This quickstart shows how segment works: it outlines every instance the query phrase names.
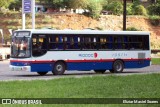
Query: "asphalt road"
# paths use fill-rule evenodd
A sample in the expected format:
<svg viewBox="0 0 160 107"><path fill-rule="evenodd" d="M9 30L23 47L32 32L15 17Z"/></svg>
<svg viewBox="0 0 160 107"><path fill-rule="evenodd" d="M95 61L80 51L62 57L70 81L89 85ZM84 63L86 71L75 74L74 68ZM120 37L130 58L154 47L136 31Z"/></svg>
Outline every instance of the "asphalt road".
<svg viewBox="0 0 160 107"><path fill-rule="evenodd" d="M67 71L63 74L65 75L60 75L56 76L51 73L53 72L49 72L47 75L43 76L39 76L36 72L30 72L14 71L14 72L9 70L9 61L0 61L0 81L4 81L21 80L37 80L35 79L43 80L54 79L58 78L62 78L73 77L78 78L86 76L94 76L101 75L99 76L103 75L101 76L116 75L124 76L126 75L141 74L158 73L160 73L160 65L152 65L152 66L139 69L127 69L123 71L125 72L116 74L111 73L108 71L107 71L103 74L97 74L93 71Z"/></svg>

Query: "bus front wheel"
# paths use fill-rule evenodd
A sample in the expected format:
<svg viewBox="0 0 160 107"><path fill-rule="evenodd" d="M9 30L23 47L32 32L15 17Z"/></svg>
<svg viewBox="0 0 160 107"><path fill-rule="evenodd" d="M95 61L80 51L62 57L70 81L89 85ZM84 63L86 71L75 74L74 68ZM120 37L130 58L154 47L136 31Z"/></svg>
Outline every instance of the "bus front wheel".
<svg viewBox="0 0 160 107"><path fill-rule="evenodd" d="M102 74L107 70L93 70L97 73L101 73Z"/></svg>
<svg viewBox="0 0 160 107"><path fill-rule="evenodd" d="M55 75L61 75L65 72L65 68L66 68L64 63L62 62L56 62L53 69L52 73Z"/></svg>
<svg viewBox="0 0 160 107"><path fill-rule="evenodd" d="M113 64L113 69L109 71L112 73L119 73L123 72L124 66L123 62L120 60L116 60Z"/></svg>
<svg viewBox="0 0 160 107"><path fill-rule="evenodd" d="M36 72L40 75L43 76L47 74L49 72Z"/></svg>

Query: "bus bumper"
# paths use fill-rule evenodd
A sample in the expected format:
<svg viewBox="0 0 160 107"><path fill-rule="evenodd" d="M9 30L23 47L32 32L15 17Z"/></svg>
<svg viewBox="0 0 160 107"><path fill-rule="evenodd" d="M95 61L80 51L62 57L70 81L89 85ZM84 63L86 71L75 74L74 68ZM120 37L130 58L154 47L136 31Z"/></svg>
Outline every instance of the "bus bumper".
<svg viewBox="0 0 160 107"><path fill-rule="evenodd" d="M12 71L31 71L31 67L29 66L15 66L11 65L9 67L11 72Z"/></svg>

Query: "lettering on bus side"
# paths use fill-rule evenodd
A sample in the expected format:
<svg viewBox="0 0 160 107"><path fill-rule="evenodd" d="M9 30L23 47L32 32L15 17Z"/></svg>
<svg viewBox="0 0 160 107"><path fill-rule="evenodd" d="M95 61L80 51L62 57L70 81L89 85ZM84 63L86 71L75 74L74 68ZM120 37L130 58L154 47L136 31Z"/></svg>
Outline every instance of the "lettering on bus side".
<svg viewBox="0 0 160 107"><path fill-rule="evenodd" d="M129 55L126 53L114 53L113 52L112 57L127 57Z"/></svg>
<svg viewBox="0 0 160 107"><path fill-rule="evenodd" d="M96 53L92 54L80 54L77 56L82 57L86 57L97 58L98 56L98 54Z"/></svg>
<svg viewBox="0 0 160 107"><path fill-rule="evenodd" d="M79 57L93 57L93 54L79 54Z"/></svg>

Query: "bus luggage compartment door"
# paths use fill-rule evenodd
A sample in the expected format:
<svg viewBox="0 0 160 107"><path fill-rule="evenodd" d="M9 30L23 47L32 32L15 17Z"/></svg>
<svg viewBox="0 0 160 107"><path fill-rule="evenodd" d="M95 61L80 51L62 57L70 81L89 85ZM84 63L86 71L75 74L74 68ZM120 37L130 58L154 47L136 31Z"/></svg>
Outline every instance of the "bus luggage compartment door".
<svg viewBox="0 0 160 107"><path fill-rule="evenodd" d="M138 64L144 64L145 63L145 59L146 55L145 53L138 53Z"/></svg>

